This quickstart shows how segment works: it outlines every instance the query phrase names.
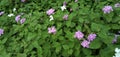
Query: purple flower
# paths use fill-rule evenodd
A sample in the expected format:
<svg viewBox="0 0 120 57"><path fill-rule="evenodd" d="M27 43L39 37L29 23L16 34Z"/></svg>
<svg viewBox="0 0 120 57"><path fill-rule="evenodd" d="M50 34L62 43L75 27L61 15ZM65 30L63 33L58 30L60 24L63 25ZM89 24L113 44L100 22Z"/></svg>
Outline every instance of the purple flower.
<svg viewBox="0 0 120 57"><path fill-rule="evenodd" d="M78 0L75 0L75 2L78 2Z"/></svg>
<svg viewBox="0 0 120 57"><path fill-rule="evenodd" d="M4 30L2 29L0 29L0 37L4 32Z"/></svg>
<svg viewBox="0 0 120 57"><path fill-rule="evenodd" d="M56 29L55 26L50 27L48 29L48 33L52 33L55 34L56 33Z"/></svg>
<svg viewBox="0 0 120 57"><path fill-rule="evenodd" d="M90 42L86 40L85 40L80 44L85 48L89 48L89 46Z"/></svg>
<svg viewBox="0 0 120 57"><path fill-rule="evenodd" d="M116 7L120 7L120 3L117 3L113 6Z"/></svg>
<svg viewBox="0 0 120 57"><path fill-rule="evenodd" d="M87 36L88 40L88 41L92 41L96 38L96 34L91 34L93 33L89 34L88 38Z"/></svg>
<svg viewBox="0 0 120 57"><path fill-rule="evenodd" d="M119 35L115 35L114 39L113 39L112 43L116 43L117 41L117 39Z"/></svg>
<svg viewBox="0 0 120 57"><path fill-rule="evenodd" d="M21 0L21 2L25 2L27 0Z"/></svg>
<svg viewBox="0 0 120 57"><path fill-rule="evenodd" d="M1 13L0 11L0 16L4 14L3 10Z"/></svg>
<svg viewBox="0 0 120 57"><path fill-rule="evenodd" d="M20 21L21 25L22 24L24 23L26 19L24 18L23 17Z"/></svg>
<svg viewBox="0 0 120 57"><path fill-rule="evenodd" d="M21 15L17 15L15 18L15 20L17 23L20 19Z"/></svg>
<svg viewBox="0 0 120 57"><path fill-rule="evenodd" d="M49 15L54 14L55 9L51 9L53 8L49 9L46 13Z"/></svg>
<svg viewBox="0 0 120 57"><path fill-rule="evenodd" d="M68 14L67 14L63 16L63 19L66 20L68 19Z"/></svg>
<svg viewBox="0 0 120 57"><path fill-rule="evenodd" d="M67 3L65 2L64 1L63 6L66 6Z"/></svg>
<svg viewBox="0 0 120 57"><path fill-rule="evenodd" d="M112 6L105 6L102 10L105 14L107 13L111 13L109 12L113 11Z"/></svg>
<svg viewBox="0 0 120 57"><path fill-rule="evenodd" d="M76 31L74 37L80 40L84 37L84 35L81 31L77 31L77 33Z"/></svg>

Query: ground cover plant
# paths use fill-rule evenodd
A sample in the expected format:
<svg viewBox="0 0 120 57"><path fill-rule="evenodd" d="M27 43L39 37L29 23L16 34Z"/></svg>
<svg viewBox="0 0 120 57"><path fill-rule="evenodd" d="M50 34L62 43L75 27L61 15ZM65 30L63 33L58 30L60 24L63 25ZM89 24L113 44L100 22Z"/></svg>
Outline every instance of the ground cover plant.
<svg viewBox="0 0 120 57"><path fill-rule="evenodd" d="M120 31L120 5L119 0L0 0L0 57L120 57L120 35L119 37Z"/></svg>

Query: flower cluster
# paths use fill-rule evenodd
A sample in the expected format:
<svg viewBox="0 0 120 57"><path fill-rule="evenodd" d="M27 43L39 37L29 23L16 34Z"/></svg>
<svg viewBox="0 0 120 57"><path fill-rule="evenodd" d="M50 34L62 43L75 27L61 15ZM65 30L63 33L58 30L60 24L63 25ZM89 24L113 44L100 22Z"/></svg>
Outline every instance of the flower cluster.
<svg viewBox="0 0 120 57"><path fill-rule="evenodd" d="M116 48L115 49L115 53L116 51L115 56L112 57L120 57L120 49Z"/></svg>
<svg viewBox="0 0 120 57"><path fill-rule="evenodd" d="M81 44L83 47L88 48L89 48L89 46L90 42L94 40L96 38L96 34L91 33L91 34L88 35L87 40L83 40ZM81 40L84 36L84 35L81 31L77 31L77 33L76 31L74 37L78 39L79 40Z"/></svg>
<svg viewBox="0 0 120 57"><path fill-rule="evenodd" d="M52 34L50 33L55 34L56 33L56 29L55 26L50 27L48 29L48 33L49 33Z"/></svg>
<svg viewBox="0 0 120 57"><path fill-rule="evenodd" d="M20 20L21 15L17 15L15 18L15 20L18 24L19 20L22 25L24 23L26 19L24 18L23 18Z"/></svg>
<svg viewBox="0 0 120 57"><path fill-rule="evenodd" d="M105 14L107 13L111 13L109 12L113 11L112 6L104 6L104 8L102 9Z"/></svg>

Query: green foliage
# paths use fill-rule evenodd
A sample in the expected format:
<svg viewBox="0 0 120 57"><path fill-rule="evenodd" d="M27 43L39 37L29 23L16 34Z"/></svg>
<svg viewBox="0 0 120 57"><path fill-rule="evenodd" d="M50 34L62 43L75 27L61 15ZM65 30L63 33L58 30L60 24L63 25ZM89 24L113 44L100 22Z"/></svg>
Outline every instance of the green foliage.
<svg viewBox="0 0 120 57"><path fill-rule="evenodd" d="M114 3L115 4L120 0L114 0L116 1L110 0L80 0L77 2L76 2L73 0L27 0L24 2L19 1L21 0L0 0L0 12L2 11L6 12L2 15L0 15L0 28L3 29L4 29L4 35L3 33L0 37L0 57L112 57L114 54L114 50L116 47L120 47L120 41L114 44L112 42L114 38L114 34L120 30L120 8L118 8L114 7ZM90 43L89 48L85 48L81 46L81 43L83 39L81 40L79 40L75 38L74 37L75 32L79 30L82 31L84 34L84 39L87 39L88 34L93 33L97 34L96 39L95 39ZM113 7L113 11L108 14L104 14L102 10L103 7L107 5L111 5ZM45 12L51 8L55 8L55 12L52 16L54 17L54 20L50 21L49 15L45 14L47 13ZM15 17L21 14L21 18L26 18L26 21L23 23L25 24L20 24L20 22L17 23L15 20ZM55 26L57 31L56 32L55 34L49 34L48 31L48 27L50 27L51 26ZM63 6L63 2L66 2L66 8L63 12L61 9L61 6ZM64 20L63 17L66 14L68 14L68 20ZM8 13L9 14L12 13L15 15L11 17L8 17ZM13 13L13 8L16 8L16 11L14 12ZM118 40L120 40L120 37L118 37Z"/></svg>

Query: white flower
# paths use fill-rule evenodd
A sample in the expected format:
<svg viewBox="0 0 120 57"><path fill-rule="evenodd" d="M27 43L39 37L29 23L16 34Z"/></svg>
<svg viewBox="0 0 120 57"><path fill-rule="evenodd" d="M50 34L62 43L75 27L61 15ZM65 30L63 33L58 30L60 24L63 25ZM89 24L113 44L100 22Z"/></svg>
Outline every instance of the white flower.
<svg viewBox="0 0 120 57"><path fill-rule="evenodd" d="M61 8L61 9L63 12L66 8L67 7L63 5Z"/></svg>
<svg viewBox="0 0 120 57"><path fill-rule="evenodd" d="M16 10L16 8L13 8L13 12L17 11Z"/></svg>
<svg viewBox="0 0 120 57"><path fill-rule="evenodd" d="M115 49L115 53L116 51L115 56L112 57L120 57L120 49L116 48Z"/></svg>
<svg viewBox="0 0 120 57"><path fill-rule="evenodd" d="M115 51L116 53L120 53L120 49L116 48Z"/></svg>
<svg viewBox="0 0 120 57"><path fill-rule="evenodd" d="M50 17L50 21L54 20L53 16L52 15L48 16Z"/></svg>
<svg viewBox="0 0 120 57"><path fill-rule="evenodd" d="M7 17L11 17L15 15L12 13L7 15L9 16Z"/></svg>

